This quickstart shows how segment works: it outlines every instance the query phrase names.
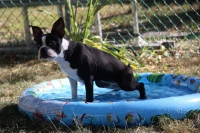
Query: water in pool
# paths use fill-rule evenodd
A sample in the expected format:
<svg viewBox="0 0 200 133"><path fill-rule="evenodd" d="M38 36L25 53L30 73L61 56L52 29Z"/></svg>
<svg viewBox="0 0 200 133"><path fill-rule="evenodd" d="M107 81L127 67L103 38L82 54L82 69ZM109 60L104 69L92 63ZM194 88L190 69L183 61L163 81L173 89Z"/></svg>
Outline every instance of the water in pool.
<svg viewBox="0 0 200 133"><path fill-rule="evenodd" d="M190 94L194 93L194 92L186 87L170 86L166 86L155 84L145 84L147 99L157 99L169 97L181 96ZM117 91L111 90L113 89L102 88L98 88L98 87L94 85L94 96L95 102L99 102L110 101L110 102L127 100L132 101L140 100L138 99L139 95L139 93L136 89L136 91L128 92L121 90ZM40 94L40 99L49 100L69 101L70 101L71 97L71 89L68 87L64 88L55 88L52 92L52 88L48 93L48 90L45 90L45 93L41 95ZM85 101L85 87L83 84L79 84L78 87L78 99L82 101Z"/></svg>

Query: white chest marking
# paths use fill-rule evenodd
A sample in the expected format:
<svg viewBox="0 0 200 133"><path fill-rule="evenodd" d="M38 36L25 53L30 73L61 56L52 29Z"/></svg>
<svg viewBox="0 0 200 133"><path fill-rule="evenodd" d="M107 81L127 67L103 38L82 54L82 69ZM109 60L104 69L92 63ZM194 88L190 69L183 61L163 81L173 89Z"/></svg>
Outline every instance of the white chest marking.
<svg viewBox="0 0 200 133"><path fill-rule="evenodd" d="M65 61L63 57L57 56L55 59L55 60L58 64L61 70L65 73L71 78L75 80L80 82L84 82L77 74L77 69L73 69L70 67L70 63L67 61Z"/></svg>
<svg viewBox="0 0 200 133"><path fill-rule="evenodd" d="M61 49L61 53L54 59L58 64L61 70L65 73L71 78L75 80L80 82L84 82L77 74L77 69L73 69L70 67L70 63L69 62L64 60L64 56L63 51L68 49L69 42L66 40L64 38L62 44Z"/></svg>
<svg viewBox="0 0 200 133"><path fill-rule="evenodd" d="M65 40L67 39L62 39L62 43L61 50L63 47L63 50L67 50L69 45L69 41Z"/></svg>

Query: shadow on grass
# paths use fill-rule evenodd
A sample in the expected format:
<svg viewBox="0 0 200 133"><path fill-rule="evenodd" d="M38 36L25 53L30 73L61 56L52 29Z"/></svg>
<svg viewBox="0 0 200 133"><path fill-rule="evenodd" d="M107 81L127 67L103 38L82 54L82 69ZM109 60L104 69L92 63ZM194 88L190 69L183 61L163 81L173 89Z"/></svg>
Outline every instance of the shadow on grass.
<svg viewBox="0 0 200 133"><path fill-rule="evenodd" d="M151 16L153 17L149 18L149 22L147 19L147 21L140 24L141 26L140 31L143 32L147 32L146 29L150 30L148 31L157 30L153 27L156 27L158 31L162 31L169 30L171 28L175 29L175 27L178 27L179 30L189 31L190 30L186 27L189 27L191 31L196 30L196 26L198 26L194 24L196 23L197 25L199 21L200 20L198 16L197 17L197 12L200 12L200 10L195 10L197 11L189 11L185 13L179 13L171 15L165 16ZM194 22L191 21L193 20Z"/></svg>
<svg viewBox="0 0 200 133"><path fill-rule="evenodd" d="M174 28L175 30L175 26L179 28L179 30L183 30L182 28L187 26L193 30L194 30L195 26L195 24L191 21L193 20L197 25L200 19L196 13L198 12L199 14L200 10L195 10L197 11L189 11L185 13L177 13L177 15L173 14L174 15L168 15L168 19L165 15L161 16L156 15L156 18L155 16L147 17L149 20L147 20L142 23L140 23L140 32L144 32L153 31L157 30L154 28L156 27L158 31L165 31L171 29L169 28ZM133 26L127 23L125 23L120 25L119 25L116 27L108 29L105 29L104 32L109 32L116 31L116 29L124 29L122 28L128 29L133 31ZM108 18L104 19L103 20L107 21L110 19ZM190 29L185 28L184 31L185 29L189 30ZM113 17L112 15L110 18Z"/></svg>
<svg viewBox="0 0 200 133"><path fill-rule="evenodd" d="M1 126L0 132L1 130L6 131L19 131L24 128L24 129L27 128L31 121L27 118L23 116L19 113L17 104L9 104L11 105L7 105L0 109L0 128Z"/></svg>
<svg viewBox="0 0 200 133"><path fill-rule="evenodd" d="M13 65L21 63L28 62L28 61L37 59L37 54L23 53L24 54L20 53L17 53L17 51L14 53L10 53L8 50L8 52L1 55L0 56L0 60L1 66L8 65L12 64Z"/></svg>
<svg viewBox="0 0 200 133"><path fill-rule="evenodd" d="M32 120L25 115L23 115L18 111L18 107L17 104L11 104L7 105L2 108L0 108L0 132L18 132L22 131L29 132L47 132L58 131L63 131L67 132L72 131L63 127L52 125L52 124L47 122L35 120Z"/></svg>

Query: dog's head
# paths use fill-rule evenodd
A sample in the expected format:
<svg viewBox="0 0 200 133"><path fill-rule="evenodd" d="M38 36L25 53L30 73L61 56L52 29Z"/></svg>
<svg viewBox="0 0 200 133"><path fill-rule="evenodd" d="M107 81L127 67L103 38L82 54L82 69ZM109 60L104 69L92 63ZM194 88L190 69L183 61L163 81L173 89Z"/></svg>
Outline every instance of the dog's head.
<svg viewBox="0 0 200 133"><path fill-rule="evenodd" d="M32 28L34 39L34 40L37 44L38 54L38 59L51 60L55 58L61 52L62 38L63 38L65 33L64 28L65 26L63 18L61 17L54 23L52 28L51 33L44 34L40 28L36 26L29 26L32 27Z"/></svg>

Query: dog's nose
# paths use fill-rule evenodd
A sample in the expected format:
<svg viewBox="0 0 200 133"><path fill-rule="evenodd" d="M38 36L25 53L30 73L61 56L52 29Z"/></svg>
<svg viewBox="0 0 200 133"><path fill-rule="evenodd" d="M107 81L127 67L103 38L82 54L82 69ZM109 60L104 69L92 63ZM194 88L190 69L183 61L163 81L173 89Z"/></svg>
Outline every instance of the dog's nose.
<svg viewBox="0 0 200 133"><path fill-rule="evenodd" d="M52 49L48 47L41 47L39 51L39 54L38 58L41 59L54 58L57 56L56 52Z"/></svg>
<svg viewBox="0 0 200 133"><path fill-rule="evenodd" d="M51 48L45 47L41 47L41 51L45 52L46 51Z"/></svg>

